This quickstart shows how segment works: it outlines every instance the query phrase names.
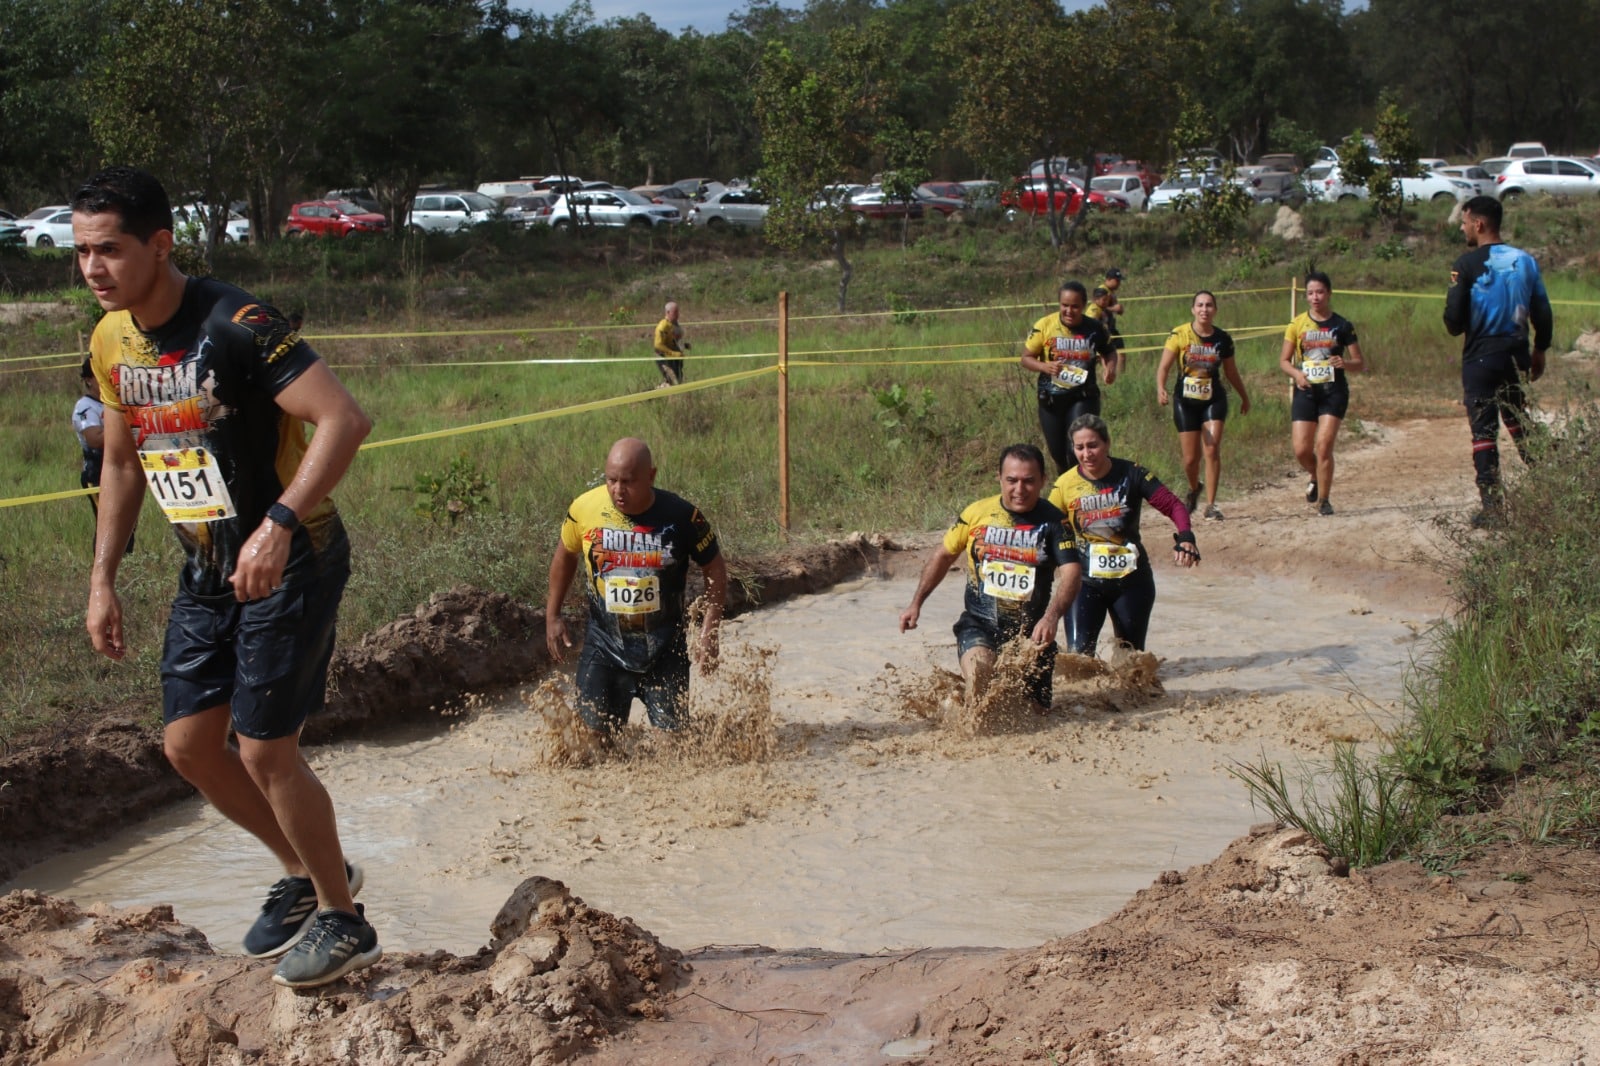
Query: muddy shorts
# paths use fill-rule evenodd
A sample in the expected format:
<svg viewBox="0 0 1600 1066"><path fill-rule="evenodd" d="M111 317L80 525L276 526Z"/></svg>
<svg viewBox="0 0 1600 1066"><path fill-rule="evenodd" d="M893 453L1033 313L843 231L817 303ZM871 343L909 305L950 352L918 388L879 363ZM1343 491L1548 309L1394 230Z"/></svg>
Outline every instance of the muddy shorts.
<svg viewBox="0 0 1600 1066"><path fill-rule="evenodd" d="M957 641L958 659L975 647L982 647L998 653L1007 640L1001 639L991 627L964 612L952 628ZM1029 698L1044 707L1049 707L1052 698L1054 665L1058 646L1053 642L1040 652L1035 669L1029 671L1027 686Z"/></svg>
<svg viewBox="0 0 1600 1066"><path fill-rule="evenodd" d="M334 646L337 611L350 573L349 543L342 531L302 572L286 576L285 584L264 599L243 603L230 598L200 598L181 590L173 603L160 665L165 724L222 705L230 705L233 728L239 735L262 741L295 735L309 715L324 706L327 672Z"/></svg>
<svg viewBox="0 0 1600 1066"><path fill-rule="evenodd" d="M600 732L610 732L627 724L632 701L637 697L644 705L652 725L663 730L676 730L687 722L690 667L686 635L681 632L645 671L639 672L620 667L599 650L600 641L586 638L576 670L577 710L587 727Z"/></svg>
<svg viewBox="0 0 1600 1066"><path fill-rule="evenodd" d="M1348 384L1314 385L1306 389L1291 386L1291 422L1316 422L1324 415L1345 419L1350 397Z"/></svg>
<svg viewBox="0 0 1600 1066"><path fill-rule="evenodd" d="M1225 421L1228 414L1227 393L1219 387L1215 391L1211 399L1206 401L1193 401L1175 397L1172 402L1174 424L1179 433L1192 432L1200 432L1207 421Z"/></svg>

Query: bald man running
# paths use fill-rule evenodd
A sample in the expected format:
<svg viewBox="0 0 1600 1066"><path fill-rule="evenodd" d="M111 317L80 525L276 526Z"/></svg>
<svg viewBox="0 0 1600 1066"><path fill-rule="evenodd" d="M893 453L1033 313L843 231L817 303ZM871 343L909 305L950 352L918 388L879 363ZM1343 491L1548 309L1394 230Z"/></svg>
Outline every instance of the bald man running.
<svg viewBox="0 0 1600 1066"><path fill-rule="evenodd" d="M695 657L704 670L715 669L728 575L713 528L699 510L679 496L653 487L657 471L648 446L639 439L617 440L606 457L604 483L578 497L569 508L550 568L546 623L548 651L560 663L572 644L560 610L581 563L589 619L576 673L579 713L590 728L606 734L626 724L634 697L643 702L652 725L675 730L686 722L690 664L684 590L690 560L700 566L706 579L706 609Z"/></svg>
<svg viewBox="0 0 1600 1066"><path fill-rule="evenodd" d="M655 329L653 347L657 357L656 364L667 386L679 385L684 381L684 351L691 349L690 343L683 340L683 329L679 323L679 305L675 302L667 302L664 308L664 316Z"/></svg>

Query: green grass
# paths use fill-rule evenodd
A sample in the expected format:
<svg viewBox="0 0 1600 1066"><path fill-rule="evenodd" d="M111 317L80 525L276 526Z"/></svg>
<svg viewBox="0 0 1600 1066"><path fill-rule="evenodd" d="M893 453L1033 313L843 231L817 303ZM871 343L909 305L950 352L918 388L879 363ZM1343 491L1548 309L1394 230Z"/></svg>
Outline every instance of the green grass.
<svg viewBox="0 0 1600 1066"><path fill-rule="evenodd" d="M606 448L620 435L641 435L656 448L661 484L694 500L716 521L732 560L847 531L933 530L992 486L992 457L1008 442L1038 439L1032 380L1014 362L1022 340L1066 276L1092 281L1112 263L1130 272L1122 327L1134 348L1158 346L1169 328L1187 319L1190 292L1217 289L1223 327L1274 326L1262 339L1241 340L1238 357L1256 407L1228 424L1223 500L1289 470L1286 387L1276 364L1290 281L1315 261L1342 288L1441 294L1448 263L1460 250L1441 223L1417 223L1407 254L1375 259L1371 249L1396 243L1384 228L1343 206L1307 213L1309 240L1292 246L1263 232L1272 212L1258 214L1251 237L1218 252L1182 248L1173 217L1096 218L1059 257L1038 229L923 226L909 251L884 233L849 248L856 270L848 317L833 317L837 275L825 252L781 258L744 234L574 240L506 233L404 242L297 242L222 251L215 273L307 315L306 333L376 419L374 442L630 395L643 403L363 452L336 493L356 541L357 565L341 620L347 641L409 611L434 591L465 581L541 602L550 547L567 502L598 479ZM156 654L178 555L154 508L146 508L121 584L135 657L130 669L94 657L81 630L91 533L89 507L75 499L0 509L0 740L72 718L85 708L154 703ZM0 496L15 497L75 487L78 452L66 419L77 390L75 350L92 322L82 289L62 288L70 259L32 256L0 264L16 299L71 301L76 315L0 331L0 409L10 429L0 471ZM1353 415L1364 420L1454 413L1458 345L1439 327L1440 300L1336 294L1335 307L1355 322L1376 371L1355 378ZM661 303L678 298L694 349L690 381L773 364L778 292L790 292L791 533L778 528L776 374L684 394L653 393L658 373L643 357ZM1131 353L1127 375L1103 394L1117 454L1139 459L1167 481L1182 480L1169 411L1154 403L1155 351ZM1526 209L1547 247L1576 264L1549 277L1555 297L1595 300L1600 291L1584 242L1596 215L1539 207ZM455 462L490 482L486 506L453 524L415 513L418 475L443 474ZM920 401L896 426L885 425L878 396L898 387ZM1563 338L1600 315L1590 308L1557 312ZM347 333L420 333L362 340ZM518 360L595 359L547 366ZM18 358L50 354L44 370Z"/></svg>

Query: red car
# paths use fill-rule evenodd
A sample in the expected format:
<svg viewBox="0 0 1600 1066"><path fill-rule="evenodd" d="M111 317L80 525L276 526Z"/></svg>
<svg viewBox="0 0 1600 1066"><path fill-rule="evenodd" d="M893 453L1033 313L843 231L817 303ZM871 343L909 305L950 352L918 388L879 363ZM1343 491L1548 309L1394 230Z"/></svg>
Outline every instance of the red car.
<svg viewBox="0 0 1600 1066"><path fill-rule="evenodd" d="M1002 194L1001 203L1006 209L1038 216L1046 213L1048 205L1057 212L1065 211L1068 215L1076 214L1082 202L1083 190L1076 182L1063 178L1055 179L1053 188L1047 192L1045 178L1029 178L1019 180ZM1089 196L1090 209L1119 211L1128 210L1127 200L1114 194L1107 195L1099 191L1090 191Z"/></svg>
<svg viewBox="0 0 1600 1066"><path fill-rule="evenodd" d="M383 215L367 211L353 202L345 200L319 200L296 203L292 207L284 229L287 236L328 236L343 237L355 233L379 233L388 231L388 221Z"/></svg>
<svg viewBox="0 0 1600 1066"><path fill-rule="evenodd" d="M1134 174L1138 176L1147 196L1159 185L1162 179L1158 171L1139 160L1122 160L1111 168L1108 173L1112 175Z"/></svg>

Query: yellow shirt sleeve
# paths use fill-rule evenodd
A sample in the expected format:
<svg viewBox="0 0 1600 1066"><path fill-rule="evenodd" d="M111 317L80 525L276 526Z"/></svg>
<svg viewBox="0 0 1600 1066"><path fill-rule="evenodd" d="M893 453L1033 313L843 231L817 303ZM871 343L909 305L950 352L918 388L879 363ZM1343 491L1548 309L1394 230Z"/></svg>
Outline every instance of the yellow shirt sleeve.
<svg viewBox="0 0 1600 1066"><path fill-rule="evenodd" d="M678 357L682 354L674 347L675 341L673 324L669 319L663 318L656 327L653 345L656 352L664 356Z"/></svg>

